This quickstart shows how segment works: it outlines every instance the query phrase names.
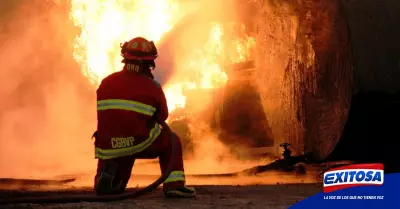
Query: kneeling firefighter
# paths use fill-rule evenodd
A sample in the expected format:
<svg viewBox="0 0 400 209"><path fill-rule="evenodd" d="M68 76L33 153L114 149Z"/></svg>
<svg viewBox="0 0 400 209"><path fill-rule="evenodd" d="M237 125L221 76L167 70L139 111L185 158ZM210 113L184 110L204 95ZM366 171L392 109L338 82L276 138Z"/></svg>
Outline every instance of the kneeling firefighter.
<svg viewBox="0 0 400 209"><path fill-rule="evenodd" d="M165 121L168 116L168 109L165 95L160 85L155 81L151 72L155 67L155 60L158 55L154 43L141 37L137 37L121 45L121 53L124 65L123 70L112 74L103 79L97 91L97 108L98 124L95 136L95 156L98 160L97 171L94 188L98 195L119 194L124 192L130 178L135 159L153 159L158 157L162 173L168 172L167 165L171 160L175 161L173 170L163 184L163 190L166 197L194 197L196 192L193 188L186 187L182 154L182 147L179 137L174 134L173 140L175 140L178 147L178 153L171 154L171 140L166 130L162 129L157 121ZM174 155L177 159L171 159Z"/></svg>

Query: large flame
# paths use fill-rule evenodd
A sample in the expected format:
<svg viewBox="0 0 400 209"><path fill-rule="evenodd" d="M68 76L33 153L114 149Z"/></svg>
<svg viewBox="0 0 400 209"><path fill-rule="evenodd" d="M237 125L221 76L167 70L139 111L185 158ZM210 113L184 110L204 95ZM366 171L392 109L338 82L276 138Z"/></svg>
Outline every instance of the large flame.
<svg viewBox="0 0 400 209"><path fill-rule="evenodd" d="M185 107L186 101L184 94L184 89L209 89L223 86L228 79L226 73L221 68L217 61L218 57L223 51L221 37L222 39L223 31L221 25L213 22L209 35L208 41L202 49L195 50L193 56L190 56L187 60L183 60L183 65L186 69L184 70L190 70L195 76L191 78L182 78L178 75L175 75L177 79L173 79L171 83L167 84L166 91L166 96L168 100L168 104L170 111L172 111L179 107L181 108ZM178 82L175 80L181 80Z"/></svg>
<svg viewBox="0 0 400 209"><path fill-rule="evenodd" d="M81 34L76 41L74 58L83 65L84 72L93 82L97 84L106 76L121 69L122 68L119 43L126 41L136 36L142 36L157 43L165 33L172 29L173 25L183 16L178 12L179 6L175 0L119 0L115 1L103 0L71 0L71 17L76 25L82 29Z"/></svg>
<svg viewBox="0 0 400 209"><path fill-rule="evenodd" d="M236 63L243 62L253 55L255 46L255 38L244 35L234 37L233 40L224 40L224 25L215 22L211 24L208 40L204 45L204 47L193 51L195 52L185 60L181 61L186 71L188 70L192 72L192 74L199 75L190 80L179 75L175 75L176 79L172 79L172 82L167 84L167 88L166 93L170 110L173 110L179 107L185 107L186 101L184 94L184 89L211 89L223 87L228 79L228 77L221 65L222 64L227 62L222 61L228 57L228 63ZM239 28L243 31L244 27Z"/></svg>
<svg viewBox="0 0 400 209"><path fill-rule="evenodd" d="M134 37L139 36L145 37L158 43L165 34L171 30L174 26L183 16L182 12L178 12L181 6L177 0L120 0L116 1L100 0L93 1L83 0L72 0L71 17L76 25L80 27L82 31L76 41L74 58L82 64L83 72L93 83L98 84L103 78L112 73L122 69L119 43ZM179 75L179 71L172 76L176 79L170 79L170 82L163 87L166 95L170 112L174 111L178 107L184 108L186 103L186 98L184 94L184 89L206 89L223 87L228 78L221 66L220 58L224 51L223 37L224 33L224 28L222 24L213 22L207 30L210 30L208 40L201 49L191 50L194 54L188 55L186 59L178 61L190 72L191 77ZM248 49L252 47L254 39L242 37L233 41L236 54L230 57L231 62L245 61L249 54Z"/></svg>

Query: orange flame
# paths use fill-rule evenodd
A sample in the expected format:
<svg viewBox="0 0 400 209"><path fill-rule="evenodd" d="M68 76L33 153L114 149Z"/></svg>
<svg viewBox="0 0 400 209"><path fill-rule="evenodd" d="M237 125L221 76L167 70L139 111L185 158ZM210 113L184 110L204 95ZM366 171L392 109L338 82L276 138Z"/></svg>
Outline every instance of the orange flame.
<svg viewBox="0 0 400 209"><path fill-rule="evenodd" d="M71 0L71 17L75 24L81 28L81 34L76 40L74 57L82 66L84 74L94 83L97 84L106 76L121 69L122 68L119 43L130 39L136 36L141 36L154 41L157 43L165 33L172 29L173 25L183 16L178 12L179 6L176 1L168 0L120 0L116 1L102 0Z"/></svg>
<svg viewBox="0 0 400 209"><path fill-rule="evenodd" d="M76 40L74 57L82 66L83 73L96 85L106 76L121 69L122 65L120 55L119 43L136 36L142 36L154 41L157 44L166 33L170 31L173 27L184 15L180 12L182 7L177 0L122 0L116 1L98 0L94 1L80 0L71 0L71 17L75 24L81 28L81 34ZM219 63L220 58L224 52L223 38L224 32L222 24L216 23L212 23L208 40L201 49L193 50L193 56L188 56L190 59L179 61L189 70L191 75L196 74L195 79L183 76L178 73L174 75L173 82L168 83L164 88L167 99L170 112L174 111L178 107L184 108L186 103L186 98L184 95L184 89L202 89L219 88L223 87L228 78L226 74L222 69ZM237 53L230 60L234 62L244 61L249 55L248 49L253 46L251 44L253 39L244 39L246 40L238 39L233 42L236 46Z"/></svg>

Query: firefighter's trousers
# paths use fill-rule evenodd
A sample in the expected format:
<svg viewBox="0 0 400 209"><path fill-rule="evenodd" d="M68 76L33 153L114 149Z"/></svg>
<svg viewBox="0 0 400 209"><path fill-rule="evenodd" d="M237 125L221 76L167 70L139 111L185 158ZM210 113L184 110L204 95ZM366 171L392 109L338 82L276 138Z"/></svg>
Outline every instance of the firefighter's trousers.
<svg viewBox="0 0 400 209"><path fill-rule="evenodd" d="M135 159L153 159L159 157L159 162L162 173L165 173L170 160L174 161L173 171L165 181L164 180L163 187L164 191L171 189L175 189L185 185L184 167L183 164L182 147L180 139L178 136L172 138L175 140L176 152L171 154L171 141L168 133L164 129L160 134L150 147L143 151L134 155L121 157L107 160L98 159L97 172L95 178L95 188L96 188L98 176L99 176L105 164L111 161L117 166L116 170L115 177L114 181L120 182L123 190L125 189L130 178ZM172 159L173 155L176 158Z"/></svg>

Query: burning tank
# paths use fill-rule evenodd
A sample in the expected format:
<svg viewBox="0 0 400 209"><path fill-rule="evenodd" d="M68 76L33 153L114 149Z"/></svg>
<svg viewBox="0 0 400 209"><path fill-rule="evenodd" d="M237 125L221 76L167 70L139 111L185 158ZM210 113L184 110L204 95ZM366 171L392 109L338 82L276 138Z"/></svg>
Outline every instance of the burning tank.
<svg viewBox="0 0 400 209"><path fill-rule="evenodd" d="M321 160L325 159L333 150L341 137L348 114L353 86L353 56L348 25L341 2L337 0L321 1L285 1L272 1L268 3L264 2L258 11L257 58L257 77L260 88L263 105L267 115L271 115L274 121L282 121L275 124L272 128L279 136L279 140L291 142L294 154L311 153L314 159Z"/></svg>
<svg viewBox="0 0 400 209"><path fill-rule="evenodd" d="M218 139L227 146L234 152L248 153L257 148L274 147L274 142L272 132L270 128L269 123L264 113L259 94L257 88L254 84L254 62L250 61L227 66L229 79L223 88L211 89L200 89L186 90L184 94L186 98L186 103L185 108L177 108L171 115L171 126L182 138L184 149L186 153L193 151L193 145L189 125L190 121L195 121L193 125L204 123L209 124L209 128L218 135ZM206 106L200 105L204 103L204 101L213 101ZM200 125L195 128L201 129Z"/></svg>

